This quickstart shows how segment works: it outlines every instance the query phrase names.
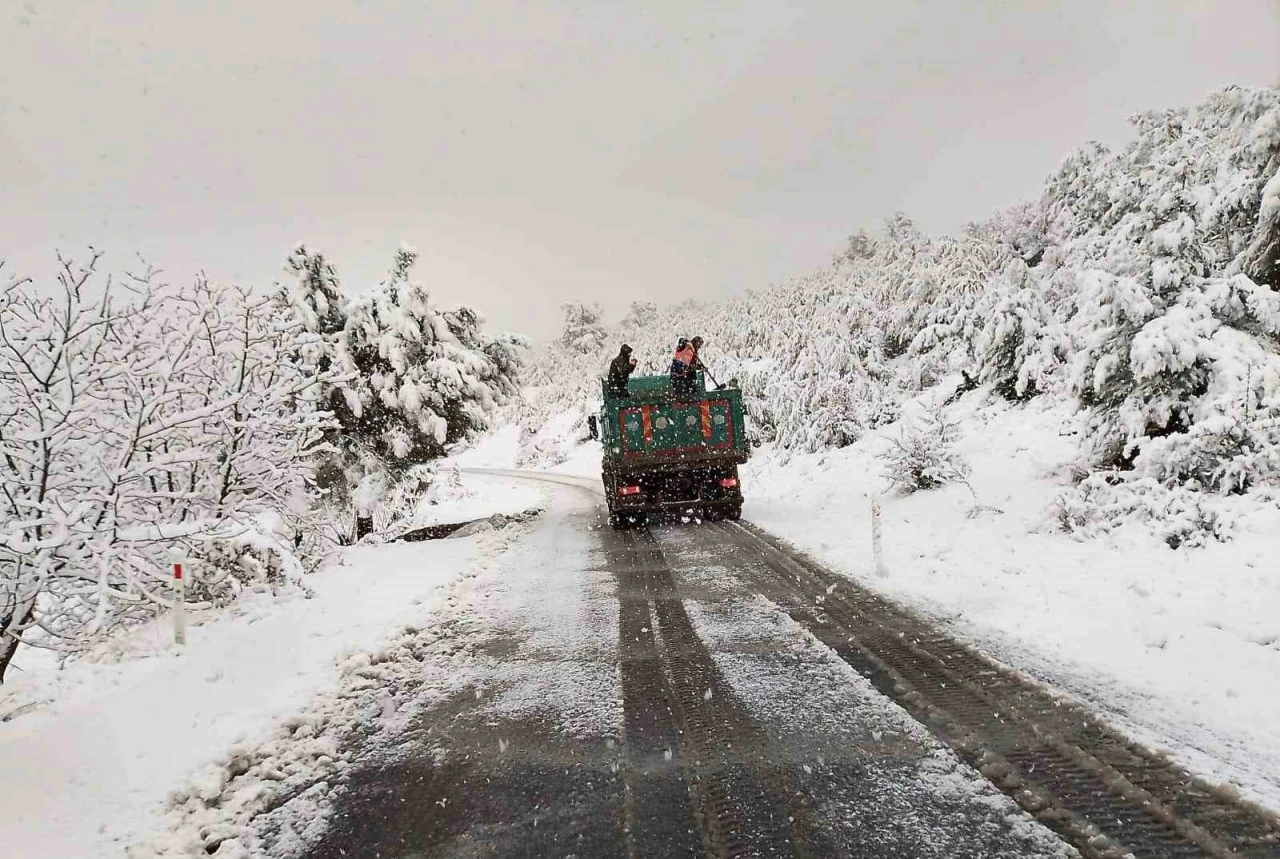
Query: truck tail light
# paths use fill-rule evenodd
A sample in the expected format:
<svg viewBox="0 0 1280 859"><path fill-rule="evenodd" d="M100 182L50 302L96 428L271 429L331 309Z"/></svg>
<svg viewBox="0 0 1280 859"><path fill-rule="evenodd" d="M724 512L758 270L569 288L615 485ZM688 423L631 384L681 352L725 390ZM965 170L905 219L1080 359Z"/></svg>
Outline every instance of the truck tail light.
<svg viewBox="0 0 1280 859"><path fill-rule="evenodd" d="M738 485L738 479L735 477L727 477L729 478L724 478L719 481L721 487L728 488L734 487Z"/></svg>
<svg viewBox="0 0 1280 859"><path fill-rule="evenodd" d="M636 495L641 492L641 488L638 486L623 486L618 488L618 494L624 496Z"/></svg>

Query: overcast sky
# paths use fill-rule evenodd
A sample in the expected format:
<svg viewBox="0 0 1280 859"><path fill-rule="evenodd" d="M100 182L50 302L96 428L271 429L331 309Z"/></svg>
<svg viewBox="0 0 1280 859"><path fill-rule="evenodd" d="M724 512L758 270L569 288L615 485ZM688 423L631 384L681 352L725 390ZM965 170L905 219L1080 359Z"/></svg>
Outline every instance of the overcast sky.
<svg viewBox="0 0 1280 859"><path fill-rule="evenodd" d="M294 241L304 240L326 251L352 291L375 284L401 239L423 252L418 273L442 303L472 302L498 327L546 337L558 328L558 303L570 297L598 299L616 318L631 299L719 295L805 272L826 262L848 233L901 208L931 231L946 231L1036 193L1065 153L1091 139L1122 144L1130 113L1190 103L1226 84L1267 85L1280 82L1280 0L1064 0L1060 2L661 2L557 4L514 0L439 3L384 0L3 0L0 11L0 255L13 267L36 271L55 251L96 243L121 268L138 252L181 279L202 268L213 277L268 284Z"/></svg>

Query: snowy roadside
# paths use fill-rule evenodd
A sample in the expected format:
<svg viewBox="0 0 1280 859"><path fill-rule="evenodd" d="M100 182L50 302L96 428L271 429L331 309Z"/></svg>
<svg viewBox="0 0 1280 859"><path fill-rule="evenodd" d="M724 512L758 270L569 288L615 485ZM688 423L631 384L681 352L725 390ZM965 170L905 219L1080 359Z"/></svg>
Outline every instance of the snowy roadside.
<svg viewBox="0 0 1280 859"><path fill-rule="evenodd" d="M95 659L81 658L60 669L48 655L25 650L4 690L3 711L21 714L0 726L0 795L5 796L0 835L6 857L93 856L120 855L126 842L155 825L154 815L184 780L195 778L190 793L215 798L243 760L243 750L258 747L273 732L301 733L309 748L290 750L295 768L332 766L334 748L312 716L296 716L310 698L332 688L338 678L365 671L372 660L364 654L407 626L429 626L433 613L450 597L445 586L475 572L521 530L516 528L456 540L352 547L306 581L312 592L250 593L224 611L194 618L184 650L173 650L169 625L161 621L133 631ZM246 794L237 803L249 808L253 801Z"/></svg>
<svg viewBox="0 0 1280 859"><path fill-rule="evenodd" d="M476 478L458 473L452 466L457 465L455 458L443 460L439 472L440 477L414 506L413 514L393 529L396 534L436 525L464 523L497 515L516 516L545 507L546 495L542 488L525 484L514 484Z"/></svg>
<svg viewBox="0 0 1280 859"><path fill-rule="evenodd" d="M1231 783L1252 799L1280 809L1280 687L1280 580L1270 573L1280 544L1280 509L1242 498L1233 541L1173 550L1149 531L1132 526L1084 541L1056 531L1050 510L1055 497L1069 485L1069 463L1077 456L1065 409L1015 408L970 396L958 406L966 415L958 451L972 464L971 486L981 504L999 509L974 513L975 497L961 485L908 496L883 495L884 576L875 575L871 558L870 501L886 489L876 454L887 443L883 434L869 435L848 448L784 460L768 452L744 468L745 517L858 581L925 612L1003 661L1082 698L1130 734L1170 753L1188 768L1215 781Z"/></svg>
<svg viewBox="0 0 1280 859"><path fill-rule="evenodd" d="M610 575L589 563L587 532L581 520L590 517L594 503L571 492L557 492L545 516L484 534L472 565L437 594L433 612L403 626L372 650L345 657L338 682L277 725L271 735L240 742L173 793L161 829L129 847L130 859L214 855L223 859L298 856L330 837L351 809L350 782L392 761L424 756L439 763L453 752L417 733L437 707L445 706L449 725L464 724L454 706L463 701L484 724L506 723L512 732L500 739L502 753L528 739L514 723L550 717L557 730L612 747L621 718L616 690Z"/></svg>
<svg viewBox="0 0 1280 859"><path fill-rule="evenodd" d="M1199 548L1171 548L1142 526L1127 526L1085 541L1060 532L1051 518L1054 499L1070 485L1070 468L1078 453L1067 409L1034 403L1018 409L975 393L959 401L953 413L963 419L958 450L972 466L973 495L962 485L906 496L888 494L877 455L900 428L895 423L842 449L787 458L766 446L742 469L745 518L792 543L828 566L924 613L1001 660L1083 700L1132 736L1169 753L1189 769L1216 782L1233 784L1255 801L1280 810L1280 694L1280 580L1271 573L1280 548L1280 508L1256 496L1222 502L1237 507L1232 540ZM599 446L540 438L540 448L560 450L553 472L598 476ZM480 449L491 467L516 467L520 438L513 426ZM882 497L886 576L875 576L871 560L870 501Z"/></svg>

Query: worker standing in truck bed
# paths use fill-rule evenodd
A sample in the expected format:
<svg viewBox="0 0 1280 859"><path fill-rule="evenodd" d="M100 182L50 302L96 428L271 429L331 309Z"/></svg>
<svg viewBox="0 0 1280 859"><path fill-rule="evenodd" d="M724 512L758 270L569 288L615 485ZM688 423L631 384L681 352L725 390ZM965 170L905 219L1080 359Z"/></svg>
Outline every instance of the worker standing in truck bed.
<svg viewBox="0 0 1280 859"><path fill-rule="evenodd" d="M704 340L699 336L695 336L692 340L680 339L671 367L671 377L673 394L680 396L688 396L693 393L697 371L705 369L699 357L699 352Z"/></svg>
<svg viewBox="0 0 1280 859"><path fill-rule="evenodd" d="M632 348L627 344L622 344L618 354L610 363L608 374L608 386L611 394L618 397L628 397L628 383L630 376L636 365L636 360L632 355Z"/></svg>

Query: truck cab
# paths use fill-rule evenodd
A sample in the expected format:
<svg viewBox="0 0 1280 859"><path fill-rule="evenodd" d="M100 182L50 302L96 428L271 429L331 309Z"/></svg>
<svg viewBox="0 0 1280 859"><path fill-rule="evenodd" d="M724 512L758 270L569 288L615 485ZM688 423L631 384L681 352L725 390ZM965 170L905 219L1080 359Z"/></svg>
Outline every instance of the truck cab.
<svg viewBox="0 0 1280 859"><path fill-rule="evenodd" d="M740 390L731 383L708 391L702 373L697 373L692 390L675 391L668 376L632 377L626 396L618 396L602 381L602 407L595 421L602 444L602 478L613 528L645 522L650 514L665 513L738 520L743 502L737 467L750 457Z"/></svg>

